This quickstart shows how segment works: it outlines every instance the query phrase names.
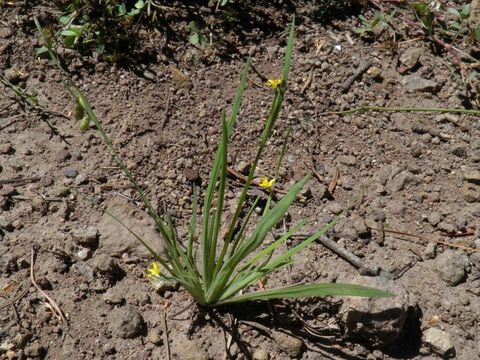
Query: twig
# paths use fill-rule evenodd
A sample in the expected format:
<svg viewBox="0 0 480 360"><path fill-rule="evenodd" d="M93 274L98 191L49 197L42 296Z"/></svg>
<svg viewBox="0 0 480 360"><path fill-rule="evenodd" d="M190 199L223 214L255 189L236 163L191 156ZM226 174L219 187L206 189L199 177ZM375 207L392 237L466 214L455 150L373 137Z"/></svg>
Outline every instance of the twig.
<svg viewBox="0 0 480 360"><path fill-rule="evenodd" d="M0 185L9 184L23 185L28 183L40 181L42 179L39 177L32 177L30 178L24 178L4 179L0 179Z"/></svg>
<svg viewBox="0 0 480 360"><path fill-rule="evenodd" d="M29 289L29 287L28 287L23 290L17 295L11 299L9 298L10 301L14 303L24 297L27 293ZM0 305L0 311L4 309L9 306L10 306L10 303L6 303L8 304L4 304Z"/></svg>
<svg viewBox="0 0 480 360"><path fill-rule="evenodd" d="M35 279L35 275L34 268L36 256L36 252L38 245L34 244L33 246L32 244L31 262L30 271L30 276L31 282L36 289L44 296L49 304L52 311L57 318L65 322L67 322L67 321L61 309L58 305L49 295L45 293L37 283Z"/></svg>
<svg viewBox="0 0 480 360"><path fill-rule="evenodd" d="M162 312L162 319L164 334L164 341L167 360L171 360L171 353L170 349L168 332L167 319L166 313L167 311L168 303L165 303L164 308Z"/></svg>
<svg viewBox="0 0 480 360"><path fill-rule="evenodd" d="M455 248L471 252L475 252L480 253L480 249L477 249L462 245L455 244L449 243L445 241L434 239L429 238L419 235L404 232L395 230L383 229L379 229L371 227L369 227L370 229L378 231L383 231L383 232L412 237L418 239L426 241L444 245L453 248Z"/></svg>
<svg viewBox="0 0 480 360"><path fill-rule="evenodd" d="M348 78L342 85L341 88L342 92L345 93L349 91L354 82L360 78L363 74L365 72L372 66L372 62L361 59L357 68L353 75Z"/></svg>
<svg viewBox="0 0 480 360"><path fill-rule="evenodd" d="M328 189L328 191L331 195L334 192L338 182L338 180L340 176L340 170L339 172L338 168L335 168L334 176L333 177L329 184Z"/></svg>
<svg viewBox="0 0 480 360"><path fill-rule="evenodd" d="M360 106L352 109L341 111L331 111L322 113L319 115L347 115L359 112L373 111L376 112L416 112L449 113L454 113L476 115L480 115L480 110L457 109L439 108L420 108L398 107L392 107L370 106Z"/></svg>
<svg viewBox="0 0 480 360"><path fill-rule="evenodd" d="M2 298L6 300L7 302L8 303L3 306L11 306L11 307L13 310L15 317L16 323L18 324L20 323L19 318L18 312L13 301L7 296L4 294L0 293L0 298Z"/></svg>
<svg viewBox="0 0 480 360"><path fill-rule="evenodd" d="M323 236L316 240L333 252L338 256L348 262L352 265L358 270L361 275L376 276L380 275L380 273L389 274L388 272L376 266L372 266L366 265L364 261L360 258L335 242L331 240L324 236ZM315 234L315 231L310 233L298 233L291 236L293 238L308 238ZM275 238L281 236L281 234L275 234Z"/></svg>

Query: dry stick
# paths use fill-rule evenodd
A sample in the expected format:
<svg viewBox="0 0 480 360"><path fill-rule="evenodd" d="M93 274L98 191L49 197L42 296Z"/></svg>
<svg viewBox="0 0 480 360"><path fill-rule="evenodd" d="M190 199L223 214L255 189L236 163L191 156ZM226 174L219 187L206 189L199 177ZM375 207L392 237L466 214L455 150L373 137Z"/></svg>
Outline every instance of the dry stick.
<svg viewBox="0 0 480 360"><path fill-rule="evenodd" d="M383 229L379 229L371 227L369 227L370 229L378 231L382 231L388 233L407 236L426 241L444 245L453 248L455 248L471 252L475 252L480 253L480 249L477 249L462 245L455 244L449 243L445 241L434 239L429 238L419 235L404 232L395 230Z"/></svg>
<svg viewBox="0 0 480 360"><path fill-rule="evenodd" d="M369 266L360 258L335 242L331 240L324 236L322 236L316 240L324 246L333 252L338 256L348 262L352 265L358 270L361 275L376 276L382 273L388 276L388 275L392 276L388 272L376 266ZM291 236L293 238L308 238L314 235L315 231L310 233L298 233ZM275 234L275 237L279 237L283 234Z"/></svg>
<svg viewBox="0 0 480 360"><path fill-rule="evenodd" d="M3 294L0 293L0 298L2 298L6 300L7 302L8 303L4 305L7 306L11 306L11 307L13 310L15 317L17 325L20 324L18 312L13 301L7 296Z"/></svg>
<svg viewBox="0 0 480 360"><path fill-rule="evenodd" d="M439 108L420 108L398 107L392 107L370 106L360 106L349 110L339 111L330 111L319 114L322 115L347 115L359 112L373 111L380 112L422 112L445 113L453 113L475 115L480 116L480 110L457 109Z"/></svg>
<svg viewBox="0 0 480 360"><path fill-rule="evenodd" d="M166 313L167 311L167 306L165 303L164 309L162 312L162 321L164 329L164 338L165 348L167 356L167 360L171 360L171 354L170 349L168 332L167 321Z"/></svg>
<svg viewBox="0 0 480 360"><path fill-rule="evenodd" d="M363 74L365 72L372 66L372 62L361 59L359 64L356 70L353 75L348 78L342 85L340 90L344 93L348 92L351 87L355 81L359 79Z"/></svg>
<svg viewBox="0 0 480 360"><path fill-rule="evenodd" d="M9 184L23 185L32 182L36 182L41 180L41 177L32 177L30 178L24 178L4 179L0 179L0 185Z"/></svg>
<svg viewBox="0 0 480 360"><path fill-rule="evenodd" d="M20 293L11 299L9 298L10 301L14 303L24 297L28 292L29 288L28 287L25 289ZM9 306L10 306L10 303L5 304L1 305L0 306L0 311Z"/></svg>
<svg viewBox="0 0 480 360"><path fill-rule="evenodd" d="M34 244L33 246L32 244L31 262L30 271L30 276L31 282L36 289L45 297L51 308L55 316L65 322L67 322L67 321L61 309L58 305L49 295L45 293L37 283L35 279L35 275L34 268L36 256L36 247L39 246Z"/></svg>

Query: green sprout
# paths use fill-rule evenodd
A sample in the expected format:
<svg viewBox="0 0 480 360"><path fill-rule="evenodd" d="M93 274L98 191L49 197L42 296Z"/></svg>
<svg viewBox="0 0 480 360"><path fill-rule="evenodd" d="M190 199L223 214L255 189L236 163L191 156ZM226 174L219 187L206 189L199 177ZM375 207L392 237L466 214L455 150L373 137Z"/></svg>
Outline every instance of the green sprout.
<svg viewBox="0 0 480 360"><path fill-rule="evenodd" d="M287 250L280 251L281 246L306 223L302 221L269 245L265 244L266 236L283 217L310 177L309 173L299 181L271 208L269 200L256 225L252 225L251 220L260 198L248 204L247 193L251 185L258 164L279 114L285 95L292 55L295 26L293 21L289 34L281 79L273 93L273 100L254 159L239 198L232 220L227 224L225 232L219 232L224 221L224 208L227 185L227 153L229 140L233 132L246 86L249 67L249 61L245 64L230 114L223 113L221 117L221 137L214 160L209 181L203 196L200 225L198 220L200 187L193 183L192 215L186 239L180 239L171 219L168 215L163 218L154 208L133 176L122 161L87 100L62 67L55 53L49 48L50 57L61 69L66 87L82 107L108 146L120 168L135 187L164 240L165 249L163 254L158 253L130 229L125 228L151 252L154 262L147 272L150 278L161 279L178 282L201 306L214 306L256 300L338 295L374 297L392 296L391 293L358 285L335 283L303 284L252 292L245 290L259 280L293 262L293 257L321 236L338 221L338 217L304 241ZM41 28L36 20L41 35ZM241 216L246 208L246 215Z"/></svg>

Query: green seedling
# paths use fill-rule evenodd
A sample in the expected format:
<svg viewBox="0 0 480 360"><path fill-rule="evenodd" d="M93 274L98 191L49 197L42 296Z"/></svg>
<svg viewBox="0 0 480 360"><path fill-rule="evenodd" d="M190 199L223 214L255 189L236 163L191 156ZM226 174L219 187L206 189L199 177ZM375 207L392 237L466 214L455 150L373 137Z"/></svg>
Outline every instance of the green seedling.
<svg viewBox="0 0 480 360"><path fill-rule="evenodd" d="M381 33L385 30L391 27L391 22L393 18L394 18L396 14L396 10L394 10L389 14L385 15L381 12L375 12L375 13L372 19L368 19L362 15L359 15L359 19L363 25L355 29L356 33L362 36L366 36L375 33Z"/></svg>
<svg viewBox="0 0 480 360"><path fill-rule="evenodd" d="M65 76L65 85L87 114L110 149L116 162L135 187L164 240L165 250L163 254L158 253L142 239L127 228L130 233L150 251L155 261L148 272L150 277L176 281L201 305L212 306L255 300L337 295L378 297L393 296L384 291L356 285L335 283L296 285L259 291L248 291L257 281L289 264L293 264L295 255L319 238L338 221L339 217L302 242L286 250L281 250L286 241L304 225L302 221L272 243L266 244L267 235L282 218L310 177L309 173L299 181L272 207L268 203L256 224L252 224L259 197L251 204L247 199L247 193L252 183L257 167L279 114L286 92L293 48L295 26L291 24L281 77L267 83L272 87L273 98L269 113L245 184L240 194L233 218L225 224L225 197L227 186L227 157L229 140L233 132L246 86L249 67L249 61L245 64L230 114L223 112L221 118L221 136L214 160L209 181L202 198L201 222L198 218L201 188L193 183L192 214L188 234L184 239L180 239L169 215L163 217L156 211L135 179L119 156L112 142L99 122L88 101L61 66L55 53L49 48L49 54ZM271 189L274 182L267 181ZM225 231L220 231L223 223Z"/></svg>
<svg viewBox="0 0 480 360"><path fill-rule="evenodd" d="M192 45L199 46L202 48L213 45L212 44L212 33L208 38L205 34L205 30L201 28L199 24L195 21L191 21L189 25L191 33L189 37L189 41ZM210 41L209 39L210 36Z"/></svg>

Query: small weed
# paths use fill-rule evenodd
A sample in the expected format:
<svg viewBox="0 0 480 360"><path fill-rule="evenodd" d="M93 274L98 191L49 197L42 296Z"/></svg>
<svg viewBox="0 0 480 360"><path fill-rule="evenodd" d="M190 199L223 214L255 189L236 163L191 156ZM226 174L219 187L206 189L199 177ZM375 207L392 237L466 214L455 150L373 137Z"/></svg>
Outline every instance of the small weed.
<svg viewBox="0 0 480 360"><path fill-rule="evenodd" d="M67 88L94 124L109 147L116 162L137 190L163 238L165 243L165 254L159 254L139 237L127 228L151 253L155 260L148 272L149 277L178 282L200 305L211 306L255 300L339 295L375 297L392 296L387 292L356 285L335 283L290 285L286 287L250 292L243 292L269 274L293 262L293 257L321 236L337 222L338 218L328 224L307 239L290 248L278 253L287 240L304 225L304 220L297 224L280 238L269 244L265 244L267 235L286 213L300 191L310 178L308 174L294 185L274 206L270 207L274 181L266 179L263 185L271 190L269 199L255 226L251 222L260 197L250 204L247 200L247 194L254 178L255 172L279 114L286 90L293 48L294 26L292 22L285 54L283 71L280 78L269 82L273 93L273 99L260 141L245 184L241 192L233 218L228 222L224 233L220 231L225 220L224 208L227 185L227 158L228 144L237 119L247 81L249 62L245 65L230 115L221 113L221 137L213 163L207 187L204 193L201 214L201 223L198 227L198 220L200 187L193 183L192 214L188 234L184 240L180 239L171 219L167 214L163 219L153 207L140 186L122 161L87 100L61 66L55 53L49 48L50 57L61 69Z"/></svg>
<svg viewBox="0 0 480 360"><path fill-rule="evenodd" d="M58 19L58 24L46 27L48 33L44 36L50 44L57 42L66 48L81 50L93 50L108 60L116 60L119 53L127 47L135 33L132 29L134 21L148 8L148 1L137 0L130 6L125 2L110 0L69 0L71 1L55 2L63 14ZM44 46L37 50L38 55L48 55L47 47ZM57 32L52 31L53 27L59 28Z"/></svg>
<svg viewBox="0 0 480 360"><path fill-rule="evenodd" d="M394 9L390 14L386 15L379 11L375 12L373 18L369 20L362 15L359 15L359 18L363 25L355 29L356 33L362 36L368 36L374 34L379 34L389 28L394 30L391 24L392 19L396 16L396 10Z"/></svg>

